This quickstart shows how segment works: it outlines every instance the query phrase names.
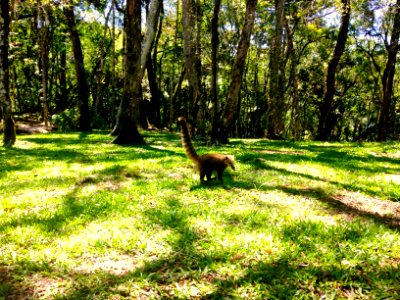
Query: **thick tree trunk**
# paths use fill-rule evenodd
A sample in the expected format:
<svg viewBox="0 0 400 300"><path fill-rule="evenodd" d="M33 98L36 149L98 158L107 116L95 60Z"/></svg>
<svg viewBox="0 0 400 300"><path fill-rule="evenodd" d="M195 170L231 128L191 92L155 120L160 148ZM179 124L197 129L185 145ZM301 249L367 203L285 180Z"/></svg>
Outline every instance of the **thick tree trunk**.
<svg viewBox="0 0 400 300"><path fill-rule="evenodd" d="M182 0L183 37L184 51L186 74L189 82L190 98L191 97L189 123L193 123L194 120L197 120L200 106L201 90L201 66L199 40L198 29L200 25L199 16L199 7L196 3L196 0Z"/></svg>
<svg viewBox="0 0 400 300"><path fill-rule="evenodd" d="M72 43L75 62L75 70L77 78L77 82L79 102L79 110L80 114L79 119L79 131L91 131L90 119L89 104L89 91L85 72L84 63L84 59L79 35L76 26L75 18L73 10L73 6L72 1L66 6L64 6L64 14L66 18L69 31Z"/></svg>
<svg viewBox="0 0 400 300"><path fill-rule="evenodd" d="M15 143L16 139L15 123L12 117L12 113L10 97L9 90L9 73L8 50L10 17L9 14L9 0L2 0L0 6L0 106L2 115L3 123L3 145L6 147L10 147Z"/></svg>
<svg viewBox="0 0 400 300"><path fill-rule="evenodd" d="M227 144L229 132L235 127L235 122L237 122L238 115L237 110L240 90L245 62L249 46L250 46L250 39L254 23L257 0L247 0L245 18L245 23L241 33L237 51L237 55L231 71L231 81L227 92L226 105L224 112L220 134L220 141Z"/></svg>
<svg viewBox="0 0 400 300"><path fill-rule="evenodd" d="M214 0L214 8L212 22L212 85L211 89L213 108L213 115L212 124L211 139L212 143L216 142L218 137L218 133L219 115L218 116L219 108L218 95L217 80L217 76L218 72L217 67L218 59L217 55L218 51L219 39L218 27L219 13L221 4L221 0Z"/></svg>
<svg viewBox="0 0 400 300"><path fill-rule="evenodd" d="M124 75L124 82L123 95L117 115L117 120L112 134L117 136L112 142L116 144L144 144L144 139L140 134L137 127L138 122L139 104L141 97L141 84L143 77L149 52L155 36L155 30L160 10L160 0L154 0L150 5L149 14L147 20L147 27L145 35L143 39L143 46L139 38L141 35L141 0L128 0L126 5L125 28L125 55L124 62L125 66Z"/></svg>
<svg viewBox="0 0 400 300"><path fill-rule="evenodd" d="M387 141L387 135L391 126L390 125L390 109L392 105L393 85L395 70L396 58L399 47L400 25L400 0L397 0L397 3L395 7L393 7L394 18L390 44L386 46L388 54L386 65L382 77L382 104L380 112L379 120L379 124L378 141Z"/></svg>
<svg viewBox="0 0 400 300"><path fill-rule="evenodd" d="M144 139L140 134L137 127L138 109L138 103L140 96L141 74L141 38L137 38L141 36L141 0L128 0L126 8L125 27L125 56L124 60L125 64L124 75L124 83L122 99L118 111L116 125L112 134L116 136L112 143L119 144L144 144Z"/></svg>
<svg viewBox="0 0 400 300"><path fill-rule="evenodd" d="M341 23L337 40L333 55L329 62L327 72L326 84L325 89L325 93L323 101L320 107L320 116L317 135L316 139L319 140L325 141L330 139L334 124L332 116L334 105L333 101L335 92L335 77L338 65L341 57L344 51L347 39L350 20L350 0L342 0L342 12Z"/></svg>

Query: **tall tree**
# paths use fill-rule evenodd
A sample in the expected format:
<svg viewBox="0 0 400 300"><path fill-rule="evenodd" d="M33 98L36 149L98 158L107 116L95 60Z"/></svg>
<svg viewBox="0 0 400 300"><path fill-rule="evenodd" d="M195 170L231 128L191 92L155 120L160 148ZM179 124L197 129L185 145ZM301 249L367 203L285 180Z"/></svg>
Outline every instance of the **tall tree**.
<svg viewBox="0 0 400 300"><path fill-rule="evenodd" d="M270 51L269 70L269 95L268 118L267 132L269 138L276 139L283 131L284 91L284 79L283 46L283 37L284 15L285 11L284 8L285 0L275 0L275 28Z"/></svg>
<svg viewBox="0 0 400 300"><path fill-rule="evenodd" d="M141 38L141 0L127 0L125 12L124 37L125 42L124 57L124 78L122 98L118 110L116 124L112 133L115 137L112 143L119 144L143 144L144 140L137 128L138 108L138 103L140 96L140 89L141 81L140 77L141 51Z"/></svg>
<svg viewBox="0 0 400 300"><path fill-rule="evenodd" d="M196 4L196 0L182 0L183 35L184 51L186 75L189 81L190 97L190 108L191 112L189 122L197 119L197 115L200 107L201 89L201 70L200 47L200 13L200 5Z"/></svg>
<svg viewBox="0 0 400 300"><path fill-rule="evenodd" d="M155 37L157 21L160 13L160 0L154 0L151 2L146 24L146 32L142 43L140 38L141 34L141 10L142 0L128 0L126 5L125 18L125 32L124 83L122 99L118 109L116 125L113 130L112 134L116 136L112 143L119 144L143 144L144 140L137 128L139 107L139 100L141 97L141 85L148 56L150 49Z"/></svg>
<svg viewBox="0 0 400 300"><path fill-rule="evenodd" d="M67 5L64 6L64 14L66 18L69 31L72 43L75 62L75 70L76 74L78 91L79 103L79 110L80 114L79 119L79 131L91 131L89 104L89 92L86 75L85 73L84 60L79 34L76 25L74 13L73 8L73 2L69 1Z"/></svg>
<svg viewBox="0 0 400 300"><path fill-rule="evenodd" d="M390 42L385 41L385 45L388 53L387 58L386 65L382 77L382 100L380 113L379 120L379 127L378 140L382 141L386 140L390 125L390 109L392 105L393 85L395 70L396 58L399 48L400 24L400 0L397 0L397 3L391 9L393 16L393 24Z"/></svg>
<svg viewBox="0 0 400 300"><path fill-rule="evenodd" d="M257 0L247 0L246 4L245 23L242 29L237 50L236 58L231 70L231 79L226 98L226 104L223 116L220 134L220 140L223 144L228 142L228 136L229 132L233 127L238 118L238 114L237 109L240 89L245 62L250 44L250 39L254 24L257 2Z"/></svg>
<svg viewBox="0 0 400 300"><path fill-rule="evenodd" d="M328 140L331 136L332 131L335 124L333 123L332 115L334 108L334 104L335 84L336 80L335 78L340 59L344 51L348 35L348 31L350 20L351 9L350 8L350 0L341 0L342 5L341 10L342 11L341 18L341 23L334 52L329 62L327 70L325 92L324 97L320 107L320 115L317 135L316 139L324 141Z"/></svg>
<svg viewBox="0 0 400 300"><path fill-rule="evenodd" d="M10 19L9 12L9 0L2 0L0 6L0 106L2 115L3 123L3 144L7 147L11 146L15 143L16 139L15 124L12 115L11 103L9 91L9 63L8 59Z"/></svg>
<svg viewBox="0 0 400 300"><path fill-rule="evenodd" d="M149 51L146 66L148 77L149 86L151 97L152 111L149 117L151 123L157 127L161 127L161 113L160 115L161 107L159 85L156 71L157 65L158 44L161 36L164 12L163 3L161 0L159 10L160 18L156 37L153 44L152 51L153 52ZM156 23L153 24L156 25Z"/></svg>
<svg viewBox="0 0 400 300"><path fill-rule="evenodd" d="M46 3L41 3L41 0L38 4L38 29L39 38L38 40L39 44L41 65L42 79L42 88L41 99L43 114L43 119L45 126L48 126L49 117L48 98L48 67L49 61L50 39L50 16L49 18L50 5Z"/></svg>
<svg viewBox="0 0 400 300"><path fill-rule="evenodd" d="M221 0L214 0L214 6L212 22L212 77L211 92L213 107L212 123L212 127L211 138L212 142L216 142L218 135L218 131L219 117L218 113L219 109L218 97L217 78L218 71L217 68L218 64L217 53L218 53L219 37L218 27L219 13L221 4Z"/></svg>

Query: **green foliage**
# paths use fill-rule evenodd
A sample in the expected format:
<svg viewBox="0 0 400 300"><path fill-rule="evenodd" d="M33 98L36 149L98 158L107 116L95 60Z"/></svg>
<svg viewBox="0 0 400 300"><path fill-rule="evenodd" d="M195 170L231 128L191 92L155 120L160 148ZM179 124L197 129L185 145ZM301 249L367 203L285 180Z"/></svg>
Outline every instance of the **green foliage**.
<svg viewBox="0 0 400 300"><path fill-rule="evenodd" d="M333 139L338 141L351 140L374 140L377 134L369 128L375 127L381 109L382 85L381 79L387 58L387 51L382 37L390 38L393 16L389 6L393 1L372 0L368 1L356 0L352 2L351 26L345 52L341 59L336 76L336 90L332 109ZM287 1L285 8L285 19L283 48L285 63L282 71L285 94L280 101L285 112L283 138L293 139L294 117L298 115L301 139L308 140L315 138L326 79L327 64L334 50L339 27L341 1L319 1ZM104 0L74 1L77 25L84 55L85 68L90 90L90 110L95 119L92 125L98 128L110 127L114 122L123 87L124 68L123 57L123 1L116 1L122 10L111 11L113 2ZM270 65L271 44L275 28L275 10L273 1L259 1L251 44L247 57L240 93L239 118L236 122L236 130L230 134L242 137L262 137L268 124ZM22 1L13 6L13 18L10 37L10 77L13 108L16 114L31 113L42 113L41 96L42 88L40 48L40 23L37 19L39 6L31 1ZM175 123L169 116L192 112L188 82L184 80L180 90L174 99L176 88L185 63L183 47L182 9L180 1L167 1L164 6L161 34L151 56L159 92L160 108L156 107L161 119L160 128L170 128ZM65 22L62 6L45 1L41 3L49 6L50 29L49 42L48 106L50 115L78 105L74 61L70 38ZM228 1L221 6L219 17L218 76L218 105L223 109L231 77L231 67L235 58L241 30L244 22L245 1ZM194 29L199 36L201 64L201 95L199 103L199 116L209 116L213 110L213 102L211 98L211 35L210 31L214 3L210 1L199 6L198 26ZM150 99L149 84L146 77L143 81L143 95ZM399 110L399 101L394 101L390 118L395 121L395 112ZM400 94L399 85L394 84L393 99L398 99ZM289 51L289 35L293 41L294 57ZM395 124L390 124L391 137L396 138ZM299 96L298 102L294 97L295 85ZM199 131L210 132L209 125ZM399 82L396 71L395 82ZM291 60L296 63L292 69ZM115 27L113 32L113 15Z"/></svg>
<svg viewBox="0 0 400 300"><path fill-rule="evenodd" d="M224 185L215 181L202 186L190 161L185 157L178 135L154 132L144 134L148 145L139 147L122 147L109 143L110 137L104 133L81 134L77 133L21 136L13 149L0 149L0 190L0 298L61 299L188 299L371 299L400 297L398 259L400 255L399 214L400 187L398 143L374 144L293 142L272 142L264 140L233 140L229 146L212 149L212 151L236 155L237 171L226 171ZM199 154L211 150L197 146Z"/></svg>
<svg viewBox="0 0 400 300"><path fill-rule="evenodd" d="M77 108L71 108L73 109L68 109L59 114L54 114L52 117L52 121L55 127L62 131L66 132L70 131L74 131L78 129L79 112Z"/></svg>

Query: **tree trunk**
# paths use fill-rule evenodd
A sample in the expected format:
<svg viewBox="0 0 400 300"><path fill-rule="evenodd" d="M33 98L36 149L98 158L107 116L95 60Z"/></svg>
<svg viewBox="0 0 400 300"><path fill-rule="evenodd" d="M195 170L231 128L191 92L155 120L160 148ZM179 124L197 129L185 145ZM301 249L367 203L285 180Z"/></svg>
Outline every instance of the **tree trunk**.
<svg viewBox="0 0 400 300"><path fill-rule="evenodd" d="M284 13L284 0L275 0L275 14L276 12L275 30L272 42L272 46L270 52L269 71L270 75L269 86L269 101L267 119L268 119L267 132L269 138L274 139L279 138L283 131L284 91L284 65L282 56L283 48L283 37Z"/></svg>
<svg viewBox="0 0 400 300"><path fill-rule="evenodd" d="M6 147L10 147L15 143L16 139L15 123L12 117L12 111L10 98L9 91L9 64L8 60L9 30L10 21L9 10L9 0L2 0L0 4L0 106L2 115L3 123L3 145Z"/></svg>
<svg viewBox="0 0 400 300"><path fill-rule="evenodd" d="M138 109L138 103L140 96L141 74L141 38L137 38L141 36L141 0L128 0L126 6L125 29L125 54L124 63L125 67L124 72L124 82L122 98L118 110L116 124L112 134L116 136L112 143L119 144L144 144L144 139L140 134L137 127Z"/></svg>
<svg viewBox="0 0 400 300"><path fill-rule="evenodd" d="M393 85L395 70L396 58L399 47L400 25L400 0L397 0L396 6L392 8L393 10L394 18L390 44L386 42L386 46L388 54L386 65L382 77L382 104L379 119L379 124L378 141L387 141L387 135L391 126L390 125L390 109L392 105Z"/></svg>
<svg viewBox="0 0 400 300"><path fill-rule="evenodd" d="M290 27L289 22L287 18L285 18L285 25L287 40L287 48L288 54L290 58L290 78L289 83L292 88L292 109L291 120L293 139L296 141L300 140L301 127L300 118L300 103L298 89L297 67L296 60L296 53L294 45L293 37L294 33Z"/></svg>
<svg viewBox="0 0 400 300"><path fill-rule="evenodd" d="M326 83L324 99L320 107L320 116L317 135L316 139L324 141L329 140L334 126L333 118L332 114L334 105L333 100L335 92L335 77L338 65L341 57L344 51L347 39L348 34L348 30L350 19L350 0L342 0L342 11L341 24L336 44L333 55L328 64Z"/></svg>
<svg viewBox="0 0 400 300"><path fill-rule="evenodd" d="M172 123L173 125L175 120L176 100L179 93L180 93L182 84L184 79L186 75L186 68L184 67L179 78L179 79L174 88L174 90L173 94L171 98L169 114L169 128L171 132L172 130Z"/></svg>
<svg viewBox="0 0 400 300"><path fill-rule="evenodd" d="M239 95L243 72L248 49L250 45L250 39L254 23L257 0L247 0L246 6L245 21L241 34L237 50L237 55L231 71L231 81L227 91L226 104L224 112L220 134L219 139L220 137L222 143L227 143L229 133L235 125L238 116L237 111Z"/></svg>
<svg viewBox="0 0 400 300"><path fill-rule="evenodd" d="M42 88L41 99L42 105L44 126L48 126L49 119L48 98L48 87L47 89L48 81L48 59L50 47L49 38L49 29L50 25L49 14L49 5L39 3L38 8L39 44L42 74Z"/></svg>
<svg viewBox="0 0 400 300"><path fill-rule="evenodd" d="M212 130L211 135L211 139L212 143L216 143L218 136L218 117L219 107L218 98L217 77L218 71L217 69L218 57L217 57L219 41L218 25L219 13L221 4L221 0L214 0L214 8L212 22L212 85L211 89L213 108Z"/></svg>
<svg viewBox="0 0 400 300"><path fill-rule="evenodd" d="M189 88L191 101L190 106L190 117L188 121L193 124L193 121L197 119L200 106L201 78L200 70L201 70L200 50L199 43L198 29L200 25L198 15L199 6L197 6L195 0L182 0L183 37L184 51L186 73L189 83Z"/></svg>
<svg viewBox="0 0 400 300"><path fill-rule="evenodd" d="M64 14L66 18L69 31L72 43L75 62L75 69L77 80L78 93L79 101L79 110L80 114L79 119L79 131L91 131L90 119L89 104L89 91L85 72L84 63L84 58L83 56L80 38L77 30L76 25L72 1L70 1L68 5L64 6Z"/></svg>
<svg viewBox="0 0 400 300"><path fill-rule="evenodd" d="M123 96L118 111L116 124L111 135L116 135L116 138L112 142L116 144L145 144L144 139L140 134L137 127L138 122L139 102L141 98L141 85L148 56L152 44L155 36L155 30L160 10L160 0L155 0L151 2L146 24L147 24L146 32L142 44L139 38L141 35L141 0L128 0L126 5L125 28L125 52L124 65L125 63Z"/></svg>
<svg viewBox="0 0 400 300"><path fill-rule="evenodd" d="M161 127L161 116L160 112L161 110L160 93L159 89L157 76L156 72L157 62L157 54L158 42L162 32L162 22L164 10L163 9L163 3L161 0L160 5L160 19L156 37L154 42L153 49L152 53L149 52L147 61L146 66L148 78L151 97L151 104L152 108L151 112L149 116L149 122L159 128Z"/></svg>
<svg viewBox="0 0 400 300"><path fill-rule="evenodd" d="M67 107L68 106L67 99L67 88L66 67L66 51L65 47L63 47L60 52L60 70L58 75L59 77L59 85L60 87L59 100L56 107L57 107L56 111L64 111Z"/></svg>

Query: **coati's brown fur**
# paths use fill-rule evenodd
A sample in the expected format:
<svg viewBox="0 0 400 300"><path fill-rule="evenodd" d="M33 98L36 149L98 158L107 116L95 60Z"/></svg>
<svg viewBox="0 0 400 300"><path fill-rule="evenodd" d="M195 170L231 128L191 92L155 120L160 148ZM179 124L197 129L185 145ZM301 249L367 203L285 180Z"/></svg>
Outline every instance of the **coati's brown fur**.
<svg viewBox="0 0 400 300"><path fill-rule="evenodd" d="M213 180L211 176L213 171L217 171L218 179L223 183L223 173L225 169L229 166L235 171L233 157L231 156L219 154L210 154L198 155L195 150L190 137L186 121L184 117L179 117L178 121L181 127L181 139L182 145L185 150L187 155L196 165L199 171L200 175L200 179L203 183L206 176L207 181Z"/></svg>

